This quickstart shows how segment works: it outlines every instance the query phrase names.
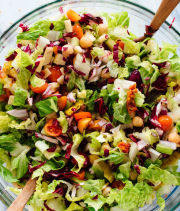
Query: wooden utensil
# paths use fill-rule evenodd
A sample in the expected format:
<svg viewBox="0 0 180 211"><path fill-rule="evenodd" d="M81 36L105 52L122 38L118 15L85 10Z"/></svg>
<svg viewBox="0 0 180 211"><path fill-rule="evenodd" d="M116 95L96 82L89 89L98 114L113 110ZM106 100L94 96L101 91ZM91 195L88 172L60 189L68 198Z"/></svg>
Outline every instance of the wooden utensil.
<svg viewBox="0 0 180 211"><path fill-rule="evenodd" d="M145 32L144 36L137 38L133 41L137 41L136 42L142 41L146 38L148 37L152 37L153 35L160 27L164 22L166 19L175 8L178 4L180 1L180 0L162 0L162 1L152 21L151 22L150 26L147 26L146 29L146 34Z"/></svg>
<svg viewBox="0 0 180 211"><path fill-rule="evenodd" d="M28 181L24 187L22 191L17 197L15 200L7 210L8 211L23 211L24 208L26 204L34 192L35 191L37 178L33 178L35 179L29 179Z"/></svg>

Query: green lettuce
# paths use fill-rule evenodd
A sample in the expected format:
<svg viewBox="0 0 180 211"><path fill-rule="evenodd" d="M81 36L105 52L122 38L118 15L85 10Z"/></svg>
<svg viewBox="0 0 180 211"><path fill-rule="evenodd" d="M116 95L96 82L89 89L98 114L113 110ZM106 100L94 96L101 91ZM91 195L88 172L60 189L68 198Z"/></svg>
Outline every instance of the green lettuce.
<svg viewBox="0 0 180 211"><path fill-rule="evenodd" d="M9 115L4 112L0 112L0 133L4 133L9 131L9 125L11 121L11 118L8 116Z"/></svg>
<svg viewBox="0 0 180 211"><path fill-rule="evenodd" d="M70 91L74 88L76 81L76 76L74 71L72 69L70 76L69 81L68 79L67 87L68 91Z"/></svg>
<svg viewBox="0 0 180 211"><path fill-rule="evenodd" d="M4 134L0 136L0 148L4 149L10 152L13 151L14 147L15 149L15 144L18 140L19 141L17 137L13 134L9 133L10 134Z"/></svg>
<svg viewBox="0 0 180 211"><path fill-rule="evenodd" d="M13 105L16 106L24 106L27 98L28 97L28 93L27 90L25 90L19 87L18 86L15 90L14 99Z"/></svg>
<svg viewBox="0 0 180 211"><path fill-rule="evenodd" d="M60 111L60 117L56 120L58 120L60 125L62 129L62 133L66 133L68 128L68 122L65 115L63 111Z"/></svg>
<svg viewBox="0 0 180 211"><path fill-rule="evenodd" d="M176 124L176 128L178 132L179 134L180 132L180 120L179 121L178 120Z"/></svg>
<svg viewBox="0 0 180 211"><path fill-rule="evenodd" d="M93 49L91 51L91 55L94 57L100 57L105 55L105 53L104 48L97 47L93 47Z"/></svg>
<svg viewBox="0 0 180 211"><path fill-rule="evenodd" d="M4 84L0 83L0 96L4 94L5 93L4 90L3 85Z"/></svg>
<svg viewBox="0 0 180 211"><path fill-rule="evenodd" d="M18 122L14 120L13 119L9 125L10 128L14 128L20 130L28 129L29 127L32 123L31 119L29 118L25 121Z"/></svg>
<svg viewBox="0 0 180 211"><path fill-rule="evenodd" d="M75 83L78 88L80 91L85 90L85 80L81 77L77 77Z"/></svg>
<svg viewBox="0 0 180 211"><path fill-rule="evenodd" d="M10 170L8 170L5 166L4 168L3 162L4 161L0 160L0 174L5 181L12 183L13 182L17 182L18 181L12 174Z"/></svg>
<svg viewBox="0 0 180 211"><path fill-rule="evenodd" d="M131 167L130 169L131 165L131 163L129 160L129 162L122 164L118 167L118 172L116 174L116 179L119 180L127 180L129 178L130 174Z"/></svg>
<svg viewBox="0 0 180 211"><path fill-rule="evenodd" d="M77 204L73 202L70 204L70 206L64 211L80 211L78 210L82 211L84 209L82 207Z"/></svg>
<svg viewBox="0 0 180 211"><path fill-rule="evenodd" d="M31 82L32 87L40 87L44 85L45 84L45 80L37 77L35 74L33 74L30 79L30 84Z"/></svg>
<svg viewBox="0 0 180 211"><path fill-rule="evenodd" d="M127 39L123 39L124 45L124 51L123 49L124 53L129 54L138 54L140 51L140 43L137 43L131 40Z"/></svg>
<svg viewBox="0 0 180 211"><path fill-rule="evenodd" d="M144 93L143 95L139 90L136 94L135 92L135 103L137 107L142 107L145 99Z"/></svg>
<svg viewBox="0 0 180 211"><path fill-rule="evenodd" d="M104 161L108 160L114 164L117 165L121 163L127 159L124 153L115 151L110 151L110 155L106 157L98 159L101 161L101 160Z"/></svg>
<svg viewBox="0 0 180 211"><path fill-rule="evenodd" d="M28 85L29 81L29 80L31 76L31 75L30 71L24 68L25 69L20 69L20 70L18 74L16 83L17 87L21 87L23 89L28 89L29 87L29 83Z"/></svg>
<svg viewBox="0 0 180 211"><path fill-rule="evenodd" d="M125 59L126 63L126 66L131 69L131 68L134 69L138 67L141 62L140 57L136 55L132 55L134 56L128 57Z"/></svg>
<svg viewBox="0 0 180 211"><path fill-rule="evenodd" d="M98 97L99 95L97 89L93 94L92 96L87 96L87 98L86 103L85 101L88 111L94 111L95 101Z"/></svg>
<svg viewBox="0 0 180 211"><path fill-rule="evenodd" d="M75 134L73 137L73 144L71 150L71 156L77 161L78 165L78 169L75 171L79 172L81 168L82 168L85 161L85 160L84 156L78 154L78 148L83 139L83 136L79 134Z"/></svg>
<svg viewBox="0 0 180 211"><path fill-rule="evenodd" d="M99 152L101 148L101 143L99 143L99 141L97 139L98 135L99 137L99 132L97 131L96 131L86 134L86 136L88 139L89 142L90 140L90 145L89 143L90 147L89 148L90 154L99 154Z"/></svg>
<svg viewBox="0 0 180 211"><path fill-rule="evenodd" d="M57 112L58 111L57 104L57 97L55 96L51 97L50 97L44 100L42 100L36 103L35 105L38 109L40 116L43 117L53 112Z"/></svg>

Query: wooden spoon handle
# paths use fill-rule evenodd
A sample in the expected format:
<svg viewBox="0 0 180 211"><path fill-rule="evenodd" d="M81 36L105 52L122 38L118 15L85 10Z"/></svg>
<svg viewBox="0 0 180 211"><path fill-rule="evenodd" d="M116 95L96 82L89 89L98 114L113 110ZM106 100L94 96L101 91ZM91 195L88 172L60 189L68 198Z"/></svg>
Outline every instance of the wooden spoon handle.
<svg viewBox="0 0 180 211"><path fill-rule="evenodd" d="M162 0L162 1L152 21L150 25L150 27L151 27L153 31L157 31L163 23L174 9L177 6L180 1L180 0Z"/></svg>
<svg viewBox="0 0 180 211"><path fill-rule="evenodd" d="M17 197L15 200L7 210L8 211L23 211L24 208L26 204L34 192L36 187L36 183L37 179L36 178L34 179L29 179L25 186L24 187L22 191Z"/></svg>

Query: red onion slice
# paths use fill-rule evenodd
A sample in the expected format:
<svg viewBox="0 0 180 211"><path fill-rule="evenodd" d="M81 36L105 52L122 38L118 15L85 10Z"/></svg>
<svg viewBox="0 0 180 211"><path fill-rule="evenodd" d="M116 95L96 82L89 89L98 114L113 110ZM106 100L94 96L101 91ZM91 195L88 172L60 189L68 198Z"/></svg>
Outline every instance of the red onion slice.
<svg viewBox="0 0 180 211"><path fill-rule="evenodd" d="M28 118L28 113L26 109L16 109L12 110L5 112L8 113L10 115L22 120L24 120Z"/></svg>

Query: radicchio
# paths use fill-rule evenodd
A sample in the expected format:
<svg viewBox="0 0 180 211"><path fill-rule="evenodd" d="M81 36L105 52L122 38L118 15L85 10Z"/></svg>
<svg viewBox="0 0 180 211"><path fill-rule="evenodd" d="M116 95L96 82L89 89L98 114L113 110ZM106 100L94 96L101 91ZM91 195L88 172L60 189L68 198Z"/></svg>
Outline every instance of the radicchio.
<svg viewBox="0 0 180 211"><path fill-rule="evenodd" d="M74 71L76 74L84 76L87 75L85 73L78 70L72 65L69 65L68 68Z"/></svg>
<svg viewBox="0 0 180 211"><path fill-rule="evenodd" d="M153 125L156 129L156 127L161 128L161 125L158 120L158 115L156 113L157 106L154 106L154 107L151 113L150 121L151 125Z"/></svg>
<svg viewBox="0 0 180 211"><path fill-rule="evenodd" d="M76 33L72 32L68 32L70 33L64 33L63 36L65 38L69 37L70 38L76 37Z"/></svg>
<svg viewBox="0 0 180 211"><path fill-rule="evenodd" d="M8 113L10 115L22 120L26 120L28 117L28 113L26 109L15 109L5 112Z"/></svg>
<svg viewBox="0 0 180 211"><path fill-rule="evenodd" d="M97 111L97 113L98 111L100 115L104 115L106 113L107 109L107 107L105 106L103 98L102 97L95 100L95 107Z"/></svg>
<svg viewBox="0 0 180 211"><path fill-rule="evenodd" d="M77 177L79 176L76 172L70 171L64 171L64 169L60 169L62 170L52 170L48 172L45 173L46 175L54 178L63 179L68 179L73 177Z"/></svg>
<svg viewBox="0 0 180 211"><path fill-rule="evenodd" d="M67 146L66 151L65 158L68 159L70 158L71 153L72 143L71 143Z"/></svg>
<svg viewBox="0 0 180 211"><path fill-rule="evenodd" d="M60 195L64 195L64 189L61 187L57 187L53 193L59 194Z"/></svg>
<svg viewBox="0 0 180 211"><path fill-rule="evenodd" d="M158 90L163 90L161 91L166 90L167 86L168 76L167 78L168 73L164 74L161 74L157 79L152 85L152 87L153 87Z"/></svg>
<svg viewBox="0 0 180 211"><path fill-rule="evenodd" d="M24 32L29 31L29 27L26 25L22 23L20 23L19 26L22 30L22 32Z"/></svg>
<svg viewBox="0 0 180 211"><path fill-rule="evenodd" d="M43 162L38 165L33 167L30 165L28 167L29 173L31 173L43 166L46 162L45 160L44 162Z"/></svg>
<svg viewBox="0 0 180 211"><path fill-rule="evenodd" d="M47 141L51 143L58 144L58 140L44 135L39 133L35 132L35 136L38 138L40 138Z"/></svg>
<svg viewBox="0 0 180 211"><path fill-rule="evenodd" d="M54 24L52 22L50 25L50 30L53 30L54 28Z"/></svg>
<svg viewBox="0 0 180 211"><path fill-rule="evenodd" d="M4 60L9 61L10 61L14 60L18 53L15 51Z"/></svg>
<svg viewBox="0 0 180 211"><path fill-rule="evenodd" d="M149 116L149 114L144 108L140 107L139 107L137 111L136 111L138 116L140 116L143 120Z"/></svg>
<svg viewBox="0 0 180 211"><path fill-rule="evenodd" d="M134 70L131 74L129 80L132 81L136 82L137 87L141 92L142 90L142 81L140 73L138 70Z"/></svg>
<svg viewBox="0 0 180 211"><path fill-rule="evenodd" d="M140 174L140 170L139 165L134 165L134 168L138 174Z"/></svg>
<svg viewBox="0 0 180 211"><path fill-rule="evenodd" d="M103 19L100 17L96 17L91 14L87 13L88 14L83 14L83 15L80 20L79 22L82 24L84 24L88 25L92 22L97 23L95 24L99 24L103 23Z"/></svg>
<svg viewBox="0 0 180 211"><path fill-rule="evenodd" d="M113 59L119 66L119 58L118 53L119 47L118 43L114 45L113 48Z"/></svg>
<svg viewBox="0 0 180 211"><path fill-rule="evenodd" d="M55 145L46 150L49 152L55 152L55 151L57 147L57 145Z"/></svg>
<svg viewBox="0 0 180 211"><path fill-rule="evenodd" d="M32 52L31 53L31 49L29 45L28 43L28 45L21 48L24 52L29 54L29 56Z"/></svg>
<svg viewBox="0 0 180 211"><path fill-rule="evenodd" d="M55 211L55 210L50 208L47 204L46 202L48 201L46 199L44 202L44 207L49 211Z"/></svg>

